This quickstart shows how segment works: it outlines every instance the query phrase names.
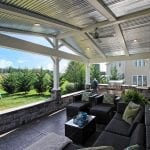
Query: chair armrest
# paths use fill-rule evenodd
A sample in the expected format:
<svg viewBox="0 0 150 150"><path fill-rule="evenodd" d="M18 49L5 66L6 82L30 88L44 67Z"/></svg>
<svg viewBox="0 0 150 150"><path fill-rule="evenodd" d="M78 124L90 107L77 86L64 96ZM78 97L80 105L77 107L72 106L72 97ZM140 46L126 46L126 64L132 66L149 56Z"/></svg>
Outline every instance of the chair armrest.
<svg viewBox="0 0 150 150"><path fill-rule="evenodd" d="M79 93L81 94L73 95L73 102L78 102L82 100L82 93Z"/></svg>
<svg viewBox="0 0 150 150"><path fill-rule="evenodd" d="M116 110L117 110L118 101L119 103L121 101L121 97L117 96L116 96L114 100L115 111Z"/></svg>
<svg viewBox="0 0 150 150"><path fill-rule="evenodd" d="M95 97L96 105L98 104L102 104L103 103L104 95L99 95Z"/></svg>
<svg viewBox="0 0 150 150"><path fill-rule="evenodd" d="M121 114L123 114L125 109L128 104L129 103L122 102L118 102L117 105L117 112Z"/></svg>

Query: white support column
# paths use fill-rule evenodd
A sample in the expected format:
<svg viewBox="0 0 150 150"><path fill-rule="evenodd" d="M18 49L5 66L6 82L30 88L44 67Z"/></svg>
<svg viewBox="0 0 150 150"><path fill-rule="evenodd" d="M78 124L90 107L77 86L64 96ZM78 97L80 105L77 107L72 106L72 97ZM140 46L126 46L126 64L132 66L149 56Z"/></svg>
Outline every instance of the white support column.
<svg viewBox="0 0 150 150"><path fill-rule="evenodd" d="M59 61L60 61L59 57L53 57L54 68L53 69L53 82L54 80L53 85L52 94L52 98L58 102L61 100L61 93L59 85ZM55 38L54 41L54 47L57 52L58 50L58 46L59 48L58 43L58 39Z"/></svg>
<svg viewBox="0 0 150 150"><path fill-rule="evenodd" d="M86 65L86 69L85 82L85 89L90 89L90 84L91 86L90 81L90 64L88 62Z"/></svg>

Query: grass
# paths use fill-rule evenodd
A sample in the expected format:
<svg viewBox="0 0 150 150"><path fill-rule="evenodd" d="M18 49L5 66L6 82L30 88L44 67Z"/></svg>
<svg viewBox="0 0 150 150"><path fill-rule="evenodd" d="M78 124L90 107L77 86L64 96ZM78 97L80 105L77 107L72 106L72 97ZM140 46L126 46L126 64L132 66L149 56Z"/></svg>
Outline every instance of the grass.
<svg viewBox="0 0 150 150"><path fill-rule="evenodd" d="M9 95L4 91L0 89L0 92L2 96L2 99L0 99L0 111L5 110L10 108L14 108L25 105L30 104L35 102L46 101L50 96L51 95L47 92L46 92L42 95L37 94L35 90L31 90L29 93L25 94L20 92L20 93L11 94Z"/></svg>

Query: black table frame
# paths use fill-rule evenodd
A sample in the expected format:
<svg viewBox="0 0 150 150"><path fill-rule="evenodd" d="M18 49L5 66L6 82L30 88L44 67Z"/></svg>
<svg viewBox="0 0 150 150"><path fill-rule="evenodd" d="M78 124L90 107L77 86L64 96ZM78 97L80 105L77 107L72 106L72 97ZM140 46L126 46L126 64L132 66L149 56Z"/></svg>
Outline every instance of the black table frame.
<svg viewBox="0 0 150 150"><path fill-rule="evenodd" d="M87 124L83 127L79 127L79 126L74 124L73 121L73 119L72 119L65 123L65 136L69 137L73 142L77 144L82 144L80 145L84 144L87 139L94 133L95 133L96 129L96 125L95 116L93 116L89 115L89 120Z"/></svg>

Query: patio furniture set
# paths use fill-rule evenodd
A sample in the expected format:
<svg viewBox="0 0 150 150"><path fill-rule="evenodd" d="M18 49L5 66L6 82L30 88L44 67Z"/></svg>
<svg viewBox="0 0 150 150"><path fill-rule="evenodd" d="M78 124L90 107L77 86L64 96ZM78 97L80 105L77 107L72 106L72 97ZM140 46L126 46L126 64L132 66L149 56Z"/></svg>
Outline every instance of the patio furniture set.
<svg viewBox="0 0 150 150"><path fill-rule="evenodd" d="M150 149L150 133L149 135L150 130L150 126L149 122L150 118L150 107L146 107L144 112L144 108L145 107L141 106L136 116L131 124L130 124L126 122L122 119L123 115L124 112L128 104L120 101L119 97L114 96L114 104L109 104L103 103L104 97L104 95L97 95L89 96L89 103L83 103L82 105L81 98L81 94L79 95L75 95L74 98L74 103L71 104L67 106L66 111L68 117L74 117L71 115L74 115L78 113L78 111L84 111L88 110L87 113L89 113L90 118L93 117L92 121L90 119L88 123L83 127L81 128L76 125L73 125L73 119L69 120L65 125L65 135L71 139L76 144L82 145L87 139L90 135L96 131L96 124L93 124L96 123L105 124L106 126L104 130L105 131L102 131L93 145L93 147L102 146L112 146L116 150L122 150L129 146L138 145L138 150ZM70 149L70 147L74 146L74 149L78 149L77 145L71 144L70 145L64 149L66 150ZM89 122L92 122L92 126L88 125L90 124ZM91 127L91 131L88 127ZM146 130L145 132L145 128L146 126Z"/></svg>
<svg viewBox="0 0 150 150"><path fill-rule="evenodd" d="M91 148L96 147L107 146L115 150L131 150L125 148L130 147L136 147L136 150L150 150L150 133L150 106L146 106L138 105L139 108L133 120L129 123L124 120L124 113L129 105L129 104L122 102L119 97L114 96L113 98L114 104L108 104L104 102L104 95L96 95L88 96L89 102L82 102L82 94L74 95L74 103L67 105L66 112L69 120L65 124L65 136L56 135L56 137L54 133L51 133L47 136L36 143L27 148L27 150L42 149L46 146L47 149L55 149L55 145L56 141L58 142L57 147L61 145L62 147L58 149L67 150L75 150L84 148L84 143L88 140L90 136L96 132L96 124L106 124L105 129L100 133L95 141L91 146ZM87 119L86 123L81 126L76 124L74 121L75 117L81 111L87 111ZM51 140L53 136L55 140ZM46 143L48 144L43 144Z"/></svg>

